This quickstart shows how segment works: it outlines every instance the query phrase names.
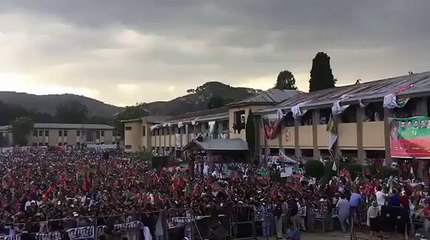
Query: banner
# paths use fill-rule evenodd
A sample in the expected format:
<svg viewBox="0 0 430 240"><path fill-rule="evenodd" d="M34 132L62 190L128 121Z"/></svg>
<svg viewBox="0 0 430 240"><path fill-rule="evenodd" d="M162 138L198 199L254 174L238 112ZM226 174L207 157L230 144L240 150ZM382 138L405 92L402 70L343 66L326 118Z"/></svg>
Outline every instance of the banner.
<svg viewBox="0 0 430 240"><path fill-rule="evenodd" d="M61 240L62 234L59 232L49 232L45 233L36 233L36 240Z"/></svg>
<svg viewBox="0 0 430 240"><path fill-rule="evenodd" d="M396 158L409 158L430 159L430 117L414 117L410 118L389 118L390 128L390 143L391 157Z"/></svg>
<svg viewBox="0 0 430 240"><path fill-rule="evenodd" d="M263 115L262 118L262 123L265 134L266 139L273 139L276 137L278 128L281 124L282 119L283 117L283 113L281 109L278 109L277 113L275 114L271 114Z"/></svg>
<svg viewBox="0 0 430 240"><path fill-rule="evenodd" d="M93 239L95 236L94 226L85 226L87 227L82 227L74 228L67 230L66 231L70 240L76 240L85 239L89 239L89 238Z"/></svg>
<svg viewBox="0 0 430 240"><path fill-rule="evenodd" d="M15 235L0 235L0 240L21 240L21 234L17 234Z"/></svg>

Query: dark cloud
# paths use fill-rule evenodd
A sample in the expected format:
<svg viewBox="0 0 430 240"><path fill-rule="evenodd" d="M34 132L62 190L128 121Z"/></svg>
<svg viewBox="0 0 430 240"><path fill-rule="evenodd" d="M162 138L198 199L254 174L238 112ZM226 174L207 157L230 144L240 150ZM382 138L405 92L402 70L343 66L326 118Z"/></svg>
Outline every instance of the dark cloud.
<svg viewBox="0 0 430 240"><path fill-rule="evenodd" d="M0 33L0 44L5 59L0 59L0 72L21 75L35 82L73 87L79 86L101 92L111 89L143 89L137 93L119 93L116 99L102 95L95 96L113 103L133 103L137 101L165 99L182 94L184 89L190 88L209 80L218 80L235 85L246 85L260 87L271 87L278 71L289 69L297 76L300 89L306 90L312 59L318 51L325 51L331 56L333 70L340 84L352 83L358 78L366 80L428 70L430 62L427 52L430 46L430 2L425 0L404 1L400 0L364 0L360 1L330 0L321 1L285 0L225 0L211 1L193 0L171 1L149 0L85 0L63 1L54 0L0 1ZM168 87L145 93L145 89L161 83Z"/></svg>

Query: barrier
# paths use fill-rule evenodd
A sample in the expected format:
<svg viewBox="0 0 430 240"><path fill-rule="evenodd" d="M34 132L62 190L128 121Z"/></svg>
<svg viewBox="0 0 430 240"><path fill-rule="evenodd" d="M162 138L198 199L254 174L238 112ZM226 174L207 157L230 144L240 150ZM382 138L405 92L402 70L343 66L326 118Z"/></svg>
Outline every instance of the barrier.
<svg viewBox="0 0 430 240"><path fill-rule="evenodd" d="M132 214L114 215L91 217L82 217L55 219L49 219L45 221L37 222L21 223L3 224L5 227L0 235L0 240L15 240L26 239L49 240L56 240L67 239L71 240L94 239L98 239L109 236L126 238L130 240L148 239L152 239L151 229L156 230L155 222L158 220L160 212L145 212L141 214Z"/></svg>
<svg viewBox="0 0 430 240"><path fill-rule="evenodd" d="M237 239L257 239L256 230L256 221L262 219L258 217L258 213L253 205L244 205L242 206L234 206L232 209L232 213L230 224L231 222L230 231L230 237Z"/></svg>

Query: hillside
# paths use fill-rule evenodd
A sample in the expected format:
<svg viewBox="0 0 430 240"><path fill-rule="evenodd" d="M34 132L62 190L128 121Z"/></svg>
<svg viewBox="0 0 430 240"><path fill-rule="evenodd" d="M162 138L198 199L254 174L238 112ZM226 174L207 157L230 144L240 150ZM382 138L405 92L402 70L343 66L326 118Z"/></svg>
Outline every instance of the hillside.
<svg viewBox="0 0 430 240"><path fill-rule="evenodd" d="M0 101L9 104L18 105L35 112L48 113L55 116L56 109L59 104L61 104L67 100L75 100L87 106L90 115L94 115L106 117L111 117L115 114L123 110L123 108L103 103L103 102L93 99L87 97L70 94L52 95L37 95L24 93L10 92L0 92Z"/></svg>
<svg viewBox="0 0 430 240"><path fill-rule="evenodd" d="M236 102L253 96L262 91L257 89L238 87L234 87L218 82L208 82L194 89L189 89L187 95L168 101L161 101L148 103L144 103L140 106L147 110L153 115L167 115L171 116L184 114L185 113L208 109L209 100L213 97L220 97L229 102Z"/></svg>
<svg viewBox="0 0 430 240"><path fill-rule="evenodd" d="M226 103L239 101L252 96L262 91L249 88L234 87L218 82L208 82L201 86L187 91L188 94L169 101L159 101L148 103L143 103L138 107L145 110L145 115L169 115L171 116L185 114L185 113L207 109L209 101L212 97L221 97ZM55 115L56 109L58 105L63 103L67 100L75 100L87 106L89 114L104 117L111 117L115 114L125 110L123 108L112 105L106 104L100 101L86 97L71 94L51 95L37 95L24 93L10 92L0 92L0 102L7 104L21 106L31 111Z"/></svg>

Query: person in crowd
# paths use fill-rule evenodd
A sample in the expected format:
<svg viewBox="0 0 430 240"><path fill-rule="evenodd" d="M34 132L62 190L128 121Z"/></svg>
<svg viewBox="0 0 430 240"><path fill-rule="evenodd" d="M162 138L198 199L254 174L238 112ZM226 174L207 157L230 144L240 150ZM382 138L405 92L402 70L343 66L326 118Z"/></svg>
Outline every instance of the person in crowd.
<svg viewBox="0 0 430 240"><path fill-rule="evenodd" d="M351 193L350 199L349 204L350 202L351 218L352 216L355 220L353 221L358 221L360 218L360 210L362 199L362 197L358 189L355 190L355 191Z"/></svg>
<svg viewBox="0 0 430 240"><path fill-rule="evenodd" d="M371 206L368 208L367 213L367 226L369 226L370 230L370 238L372 239L374 238L374 234L378 234L381 233L380 222L380 218L381 212L379 208L378 203L375 201L373 201Z"/></svg>
<svg viewBox="0 0 430 240"><path fill-rule="evenodd" d="M347 232L349 223L350 209L350 205L348 201L343 193L342 194L341 192L339 201L337 202L338 214L338 218L340 222L341 227L343 232Z"/></svg>
<svg viewBox="0 0 430 240"><path fill-rule="evenodd" d="M389 202L390 206L395 207L400 207L400 203L401 203L399 194L398 193L396 189L393 189L392 194L389 198Z"/></svg>
<svg viewBox="0 0 430 240"><path fill-rule="evenodd" d="M299 240L301 239L301 235L300 231L296 228L294 223L290 221L289 223L288 221L288 228L286 237L283 239L290 240Z"/></svg>
<svg viewBox="0 0 430 240"><path fill-rule="evenodd" d="M377 200L378 205L380 208L385 205L385 201L386 201L387 194L386 194L382 191L382 187L381 186L377 186L376 189L376 194L375 192L376 198L376 202Z"/></svg>

